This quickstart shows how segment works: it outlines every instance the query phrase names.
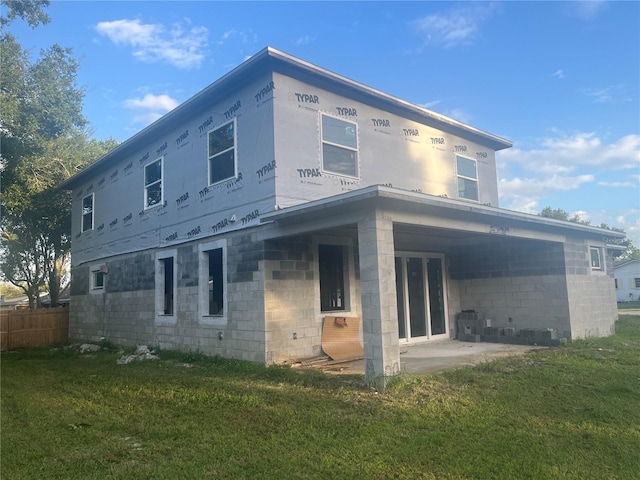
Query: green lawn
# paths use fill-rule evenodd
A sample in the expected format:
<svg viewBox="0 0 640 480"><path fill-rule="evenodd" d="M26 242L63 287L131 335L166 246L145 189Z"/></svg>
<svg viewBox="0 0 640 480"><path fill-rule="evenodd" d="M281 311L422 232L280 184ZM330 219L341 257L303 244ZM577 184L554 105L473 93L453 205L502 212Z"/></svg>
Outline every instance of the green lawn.
<svg viewBox="0 0 640 480"><path fill-rule="evenodd" d="M161 352L162 360L116 365L119 353L107 351L86 355L66 350L44 350L4 353L1 359L1 478L6 479L337 479L640 479L640 316L623 316L614 337L586 341L433 376L401 376L384 395L362 388L362 377L333 375L278 367L265 368L247 363Z"/></svg>

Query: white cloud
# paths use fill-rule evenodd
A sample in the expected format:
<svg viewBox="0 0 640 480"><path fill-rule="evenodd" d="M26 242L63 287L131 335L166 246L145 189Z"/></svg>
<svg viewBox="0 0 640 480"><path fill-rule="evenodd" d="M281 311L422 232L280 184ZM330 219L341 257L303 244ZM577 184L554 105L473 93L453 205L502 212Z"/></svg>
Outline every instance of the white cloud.
<svg viewBox="0 0 640 480"><path fill-rule="evenodd" d="M136 109L159 110L167 112L178 106L178 102L174 99L165 94L159 95L147 94L141 98L126 99L124 103L127 108Z"/></svg>
<svg viewBox="0 0 640 480"><path fill-rule="evenodd" d="M219 45L223 45L228 41L235 38L240 40L242 45L251 45L257 43L257 34L250 29L246 30L238 30L233 28L223 33L219 40L216 43Z"/></svg>
<svg viewBox="0 0 640 480"><path fill-rule="evenodd" d="M640 135L631 134L623 137L612 143L606 144L593 132L586 133L582 132L571 136L563 136L544 139L540 142L543 148L527 150L512 148L499 153L502 162L509 164L516 163L531 171L540 173L563 172L571 172L580 167L605 167L610 170L620 170L636 168L640 167Z"/></svg>
<svg viewBox="0 0 640 480"><path fill-rule="evenodd" d="M442 102L442 100L438 99L440 100L435 100L421 104L418 105L422 107L424 108L429 109L430 109L434 107Z"/></svg>
<svg viewBox="0 0 640 480"><path fill-rule="evenodd" d="M599 103L624 102L628 102L632 100L628 94L626 93L627 89L625 85L611 85L603 88L586 88L582 89L582 93L586 96L592 98L594 102Z"/></svg>
<svg viewBox="0 0 640 480"><path fill-rule="evenodd" d="M472 115L460 108L455 108L445 113L448 116L463 123L468 124L472 121Z"/></svg>
<svg viewBox="0 0 640 480"><path fill-rule="evenodd" d="M295 44L300 46L303 45L307 45L315 40L315 37L312 37L308 35L307 35L300 37L295 40Z"/></svg>
<svg viewBox="0 0 640 480"><path fill-rule="evenodd" d="M567 4L569 15L577 18L581 20L590 21L596 18L609 7L606 0L581 0L579 1L574 1Z"/></svg>
<svg viewBox="0 0 640 480"><path fill-rule="evenodd" d="M616 182L612 182L600 181L597 185L614 188L625 187L631 187L638 188L638 183L628 182L630 181Z"/></svg>
<svg viewBox="0 0 640 480"><path fill-rule="evenodd" d="M559 79L564 79L566 76L563 70L562 69L558 69L550 76L555 77Z"/></svg>
<svg viewBox="0 0 640 480"><path fill-rule="evenodd" d="M561 136L545 139L540 142L541 148L526 150L517 148L509 149L497 153L497 160L499 183L498 187L501 205L507 208L532 213L540 211L540 201L558 192L577 189L586 184L597 182L597 172L604 171L610 172L640 168L640 135L628 135L607 144L594 133L578 133L572 136ZM633 175L628 175L624 180L608 182L602 181L597 183L604 186L626 186L633 182ZM518 175L512 176L512 171L517 171Z"/></svg>
<svg viewBox="0 0 640 480"><path fill-rule="evenodd" d="M495 4L477 5L455 8L443 13L432 14L422 18L413 21L412 25L419 33L425 37L426 43L447 48L473 44L480 35L482 25L490 16L495 10Z"/></svg>
<svg viewBox="0 0 640 480"><path fill-rule="evenodd" d="M147 125L153 122L169 111L179 105L178 101L165 94L157 95L147 94L142 97L128 99L123 102L124 106L134 112L133 121L137 124Z"/></svg>
<svg viewBox="0 0 640 480"><path fill-rule="evenodd" d="M133 47L133 56L147 63L163 61L176 67L188 69L198 67L204 59L204 50L207 46L208 30L204 27L190 27L190 21L186 18L184 22L189 25L185 28L182 24L177 23L168 28L161 24L144 24L138 19L123 19L119 20L100 22L94 27L98 33L105 36L118 45Z"/></svg>
<svg viewBox="0 0 640 480"><path fill-rule="evenodd" d="M518 177L510 179L502 178L499 181L498 188L501 201L506 200L507 203L506 208L522 211L529 213L537 213L540 209L540 199L559 191L564 191L577 189L584 184L592 182L596 179L593 174L587 174L572 176L560 174L556 175L537 177L526 177L522 178Z"/></svg>

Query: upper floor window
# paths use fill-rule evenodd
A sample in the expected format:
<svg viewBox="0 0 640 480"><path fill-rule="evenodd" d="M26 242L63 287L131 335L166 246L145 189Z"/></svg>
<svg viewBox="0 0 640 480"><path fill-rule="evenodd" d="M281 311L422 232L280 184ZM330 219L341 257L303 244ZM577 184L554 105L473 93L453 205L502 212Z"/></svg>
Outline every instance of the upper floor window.
<svg viewBox="0 0 640 480"><path fill-rule="evenodd" d="M633 282L633 287L636 289L640 289L640 278L637 277L632 280Z"/></svg>
<svg viewBox="0 0 640 480"><path fill-rule="evenodd" d="M211 185L236 177L236 142L235 133L235 119L209 132L208 137L208 154L209 184Z"/></svg>
<svg viewBox="0 0 640 480"><path fill-rule="evenodd" d="M590 247L590 261L592 270L603 270L603 267L601 255L601 249L597 247Z"/></svg>
<svg viewBox="0 0 640 480"><path fill-rule="evenodd" d="M478 200L477 162L475 160L460 156L456 156L458 187L458 194L459 198L474 200Z"/></svg>
<svg viewBox="0 0 640 480"><path fill-rule="evenodd" d="M321 115L322 155L322 170L331 173L354 177L358 177L358 153L357 124L346 120L326 115Z"/></svg>
<svg viewBox="0 0 640 480"><path fill-rule="evenodd" d="M145 166L144 172L145 192L145 209L163 203L163 196L162 179L163 173L162 162L162 158L160 158L155 161Z"/></svg>
<svg viewBox="0 0 640 480"><path fill-rule="evenodd" d="M94 208L94 195L93 193L83 198L82 203L82 232L87 231L93 229L94 215L93 216Z"/></svg>

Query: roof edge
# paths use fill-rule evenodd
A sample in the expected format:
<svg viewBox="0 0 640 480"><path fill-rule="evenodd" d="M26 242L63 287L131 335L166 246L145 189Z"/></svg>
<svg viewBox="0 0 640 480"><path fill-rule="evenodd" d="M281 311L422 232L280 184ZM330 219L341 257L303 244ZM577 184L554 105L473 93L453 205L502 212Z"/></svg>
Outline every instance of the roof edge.
<svg viewBox="0 0 640 480"><path fill-rule="evenodd" d="M121 143L116 147L82 170L60 184L58 188L71 189L84 178L104 166L111 159L133 148L136 143L153 132L169 125L174 118L181 116L183 112L188 112L199 100L232 81L232 79L253 68L259 68L260 64L272 60L279 62L299 71L304 71L361 93L420 116L430 118L439 123L468 132L473 135L483 138L498 150L511 147L512 143L504 138L497 136L437 113L371 87L297 57L290 55L271 46L267 46L207 86L155 121Z"/></svg>
<svg viewBox="0 0 640 480"><path fill-rule="evenodd" d="M300 214L345 204L355 203L371 198L377 198L424 204L439 208L449 208L482 215L487 215L549 227L582 232L591 234L604 235L609 239L617 238L622 239L627 237L625 233L609 230L594 226L559 220L497 207L469 202L464 200L454 199L421 193L380 185L373 185L368 187L339 194L329 197L304 203L261 215L261 220L268 221L276 221L280 218L292 217Z"/></svg>

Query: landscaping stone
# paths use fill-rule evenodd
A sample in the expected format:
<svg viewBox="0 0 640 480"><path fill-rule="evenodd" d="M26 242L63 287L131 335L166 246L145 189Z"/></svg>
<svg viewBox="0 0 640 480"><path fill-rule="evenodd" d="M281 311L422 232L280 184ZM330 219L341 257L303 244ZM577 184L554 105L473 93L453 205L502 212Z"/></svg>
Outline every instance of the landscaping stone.
<svg viewBox="0 0 640 480"><path fill-rule="evenodd" d="M139 345L133 355L125 355L116 361L118 365L123 365L131 363L135 361L142 360L156 360L160 358L152 352L146 345Z"/></svg>

